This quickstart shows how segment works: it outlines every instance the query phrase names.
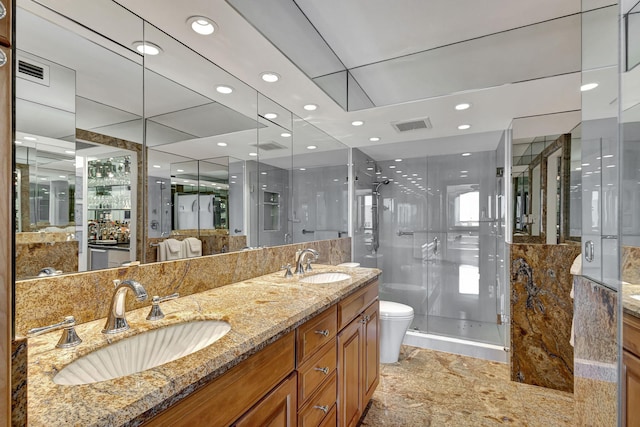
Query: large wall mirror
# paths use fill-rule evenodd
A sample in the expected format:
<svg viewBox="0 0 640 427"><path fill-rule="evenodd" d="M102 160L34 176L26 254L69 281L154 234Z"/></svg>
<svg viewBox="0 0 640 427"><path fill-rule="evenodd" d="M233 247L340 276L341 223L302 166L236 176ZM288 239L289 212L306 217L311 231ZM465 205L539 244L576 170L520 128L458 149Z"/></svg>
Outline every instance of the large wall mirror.
<svg viewBox="0 0 640 427"><path fill-rule="evenodd" d="M81 8L50 0L19 0L16 29L18 67L16 89L16 270L18 279L115 267L136 261L143 263L267 246L347 236L347 147L216 66L210 61L112 1L99 0Z"/></svg>

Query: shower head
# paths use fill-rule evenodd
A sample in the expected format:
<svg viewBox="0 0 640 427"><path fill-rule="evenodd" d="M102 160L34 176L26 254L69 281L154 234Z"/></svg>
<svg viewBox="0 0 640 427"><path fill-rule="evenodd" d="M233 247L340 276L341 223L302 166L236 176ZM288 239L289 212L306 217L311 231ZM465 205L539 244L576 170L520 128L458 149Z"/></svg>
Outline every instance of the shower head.
<svg viewBox="0 0 640 427"><path fill-rule="evenodd" d="M375 192L377 192L380 186L384 184L385 185L389 184L391 182L388 179L381 182L374 182L373 185L375 186L374 191Z"/></svg>

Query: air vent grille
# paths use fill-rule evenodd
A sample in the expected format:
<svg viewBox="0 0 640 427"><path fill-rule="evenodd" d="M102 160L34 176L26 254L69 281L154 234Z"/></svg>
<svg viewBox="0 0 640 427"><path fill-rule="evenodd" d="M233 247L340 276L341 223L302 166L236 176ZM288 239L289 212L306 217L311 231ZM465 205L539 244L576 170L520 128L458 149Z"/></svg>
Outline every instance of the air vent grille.
<svg viewBox="0 0 640 427"><path fill-rule="evenodd" d="M405 132L418 130L425 129L431 129L432 125L429 118L416 119L410 121L400 122L395 122L390 124L399 132Z"/></svg>
<svg viewBox="0 0 640 427"><path fill-rule="evenodd" d="M271 151L275 150L286 149L287 147L283 145L277 143L273 141L266 141L268 142L264 142L257 144L250 144L253 146L265 151Z"/></svg>
<svg viewBox="0 0 640 427"><path fill-rule="evenodd" d="M49 86L49 68L48 66L31 60L27 61L19 58L18 63L18 71L17 75L20 77L33 82Z"/></svg>

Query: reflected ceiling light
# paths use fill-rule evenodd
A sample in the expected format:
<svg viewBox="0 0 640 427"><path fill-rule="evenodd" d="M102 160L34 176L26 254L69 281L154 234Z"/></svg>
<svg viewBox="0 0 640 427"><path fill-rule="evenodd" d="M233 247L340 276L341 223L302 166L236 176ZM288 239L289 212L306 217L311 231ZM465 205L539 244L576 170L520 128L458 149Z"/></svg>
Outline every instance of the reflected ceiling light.
<svg viewBox="0 0 640 427"><path fill-rule="evenodd" d="M580 88L581 91L589 91L595 89L597 86L598 88L598 83L586 83L588 84L583 84Z"/></svg>
<svg viewBox="0 0 640 427"><path fill-rule="evenodd" d="M65 175L59 175L59 178L67 178L67 176Z"/></svg>
<svg viewBox="0 0 640 427"><path fill-rule="evenodd" d="M575 170L578 171L582 170L582 168L580 167L576 167Z"/></svg>
<svg viewBox="0 0 640 427"><path fill-rule="evenodd" d="M300 171L304 171L307 169L305 168L299 168Z"/></svg>
<svg viewBox="0 0 640 427"><path fill-rule="evenodd" d="M16 141L18 140L14 141L15 144L22 144L22 141Z"/></svg>
<svg viewBox="0 0 640 427"><path fill-rule="evenodd" d="M382 173L380 171L376 171L376 175L380 175Z"/></svg>
<svg viewBox="0 0 640 427"><path fill-rule="evenodd" d="M184 170L182 169L177 169L177 172L184 172Z"/></svg>
<svg viewBox="0 0 640 427"><path fill-rule="evenodd" d="M369 141L373 142L377 142L380 141L380 137L371 137L370 136Z"/></svg>
<svg viewBox="0 0 640 427"><path fill-rule="evenodd" d="M274 72L264 72L260 74L260 75L263 81L270 83L272 83L276 82L280 79L280 75Z"/></svg>
<svg viewBox="0 0 640 427"><path fill-rule="evenodd" d="M332 180L335 182L338 182L340 180L336 178Z"/></svg>
<svg viewBox="0 0 640 427"><path fill-rule="evenodd" d="M396 166L394 165L390 165L389 168L392 169L396 168Z"/></svg>
<svg viewBox="0 0 640 427"><path fill-rule="evenodd" d="M285 137L286 138L291 137L291 133L286 132L282 132L284 133L281 133L281 137Z"/></svg>
<svg viewBox="0 0 640 427"><path fill-rule="evenodd" d="M261 175L267 175L267 172L261 172Z"/></svg>
<svg viewBox="0 0 640 427"><path fill-rule="evenodd" d="M257 156L257 153L255 152L250 152L249 155L250 156L255 157L253 156Z"/></svg>
<svg viewBox="0 0 640 427"><path fill-rule="evenodd" d="M236 181L232 181L229 183L234 184L236 183Z"/></svg>
<svg viewBox="0 0 640 427"><path fill-rule="evenodd" d="M310 146L305 147L310 150L314 150L317 149L317 146L313 145L308 145Z"/></svg>
<svg viewBox="0 0 640 427"><path fill-rule="evenodd" d="M615 156L611 154L607 155L602 156L602 158L611 158Z"/></svg>
<svg viewBox="0 0 640 427"><path fill-rule="evenodd" d="M455 106L455 110L461 111L470 108L471 105L468 103L460 103Z"/></svg>
<svg viewBox="0 0 640 427"><path fill-rule="evenodd" d="M164 51L157 45L150 42L137 41L133 43L133 47L141 54L150 55L154 56L159 54Z"/></svg>
<svg viewBox="0 0 640 427"><path fill-rule="evenodd" d="M304 105L303 108L308 111L313 111L317 109L318 107L317 105L313 104L306 104L308 105Z"/></svg>
<svg viewBox="0 0 640 427"><path fill-rule="evenodd" d="M37 141L37 138L32 136L24 136L23 139L27 141Z"/></svg>
<svg viewBox="0 0 640 427"><path fill-rule="evenodd" d="M220 85L216 87L216 91L222 94L229 94L233 92L233 88L229 86L224 85Z"/></svg>
<svg viewBox="0 0 640 427"><path fill-rule="evenodd" d="M45 177L41 177L40 180L46 181L48 179Z"/></svg>
<svg viewBox="0 0 640 427"><path fill-rule="evenodd" d="M582 163L582 166L585 167L590 165L590 163Z"/></svg>
<svg viewBox="0 0 640 427"><path fill-rule="evenodd" d="M472 126L468 124L461 124L463 125L459 125L458 128L460 130L466 130L470 128Z"/></svg>
<svg viewBox="0 0 640 427"><path fill-rule="evenodd" d="M459 172L462 174L465 174L469 172L467 170L463 170Z"/></svg>
<svg viewBox="0 0 640 427"><path fill-rule="evenodd" d="M403 172L399 170L398 170L394 172L397 173L399 174Z"/></svg>
<svg viewBox="0 0 640 427"><path fill-rule="evenodd" d="M183 180L184 183L189 183L189 180Z"/></svg>
<svg viewBox="0 0 640 427"><path fill-rule="evenodd" d="M278 115L277 113L265 113L264 116L267 119L271 119L269 120L275 119L279 116Z"/></svg>
<svg viewBox="0 0 640 427"><path fill-rule="evenodd" d="M227 143L223 142L219 142L218 141L217 146L224 147L228 146L227 145Z"/></svg>
<svg viewBox="0 0 640 427"><path fill-rule="evenodd" d="M236 175L232 175L232 176L230 177L234 179L238 177Z"/></svg>
<svg viewBox="0 0 640 427"><path fill-rule="evenodd" d="M371 171L372 169L373 171L373 167L368 167L367 170Z"/></svg>
<svg viewBox="0 0 640 427"><path fill-rule="evenodd" d="M407 174L403 174L402 177L407 177L408 175Z"/></svg>
<svg viewBox="0 0 640 427"><path fill-rule="evenodd" d="M159 165L153 165L153 168L161 168L161 166Z"/></svg>
<svg viewBox="0 0 640 427"><path fill-rule="evenodd" d="M70 154L75 154L75 151L73 150L65 150L65 153Z"/></svg>
<svg viewBox="0 0 640 427"><path fill-rule="evenodd" d="M201 35L208 35L212 34L216 31L217 27L216 23L210 19L202 16L193 16L189 18L188 17L187 22L193 31Z"/></svg>
<svg viewBox="0 0 640 427"><path fill-rule="evenodd" d="M617 166L615 165L609 165L605 167L609 168L613 168Z"/></svg>
<svg viewBox="0 0 640 427"><path fill-rule="evenodd" d="M357 120L350 123L354 126L362 126L364 123L364 121L358 120Z"/></svg>
<svg viewBox="0 0 640 427"><path fill-rule="evenodd" d="M460 174L460 178L465 178L469 175L462 174L461 176Z"/></svg>
<svg viewBox="0 0 640 427"><path fill-rule="evenodd" d="M460 154L464 157L471 156L471 153L467 153L469 152L465 153Z"/></svg>
<svg viewBox="0 0 640 427"><path fill-rule="evenodd" d="M395 159L395 162L400 162L403 160L401 159Z"/></svg>

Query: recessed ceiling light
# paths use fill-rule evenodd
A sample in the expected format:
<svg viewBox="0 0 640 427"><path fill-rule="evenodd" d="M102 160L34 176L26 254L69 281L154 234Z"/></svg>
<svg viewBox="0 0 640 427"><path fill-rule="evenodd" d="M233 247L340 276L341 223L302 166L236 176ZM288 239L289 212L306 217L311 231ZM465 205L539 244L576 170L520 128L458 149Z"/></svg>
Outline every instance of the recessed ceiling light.
<svg viewBox="0 0 640 427"><path fill-rule="evenodd" d="M598 83L586 83L588 84L583 84L580 88L581 91L587 91L595 89L597 86L598 88Z"/></svg>
<svg viewBox="0 0 640 427"><path fill-rule="evenodd" d="M614 156L611 154L606 155L602 156L602 158L611 158Z"/></svg>
<svg viewBox="0 0 640 427"><path fill-rule="evenodd" d="M469 152L465 153L460 154L464 157L471 156L471 153L467 153Z"/></svg>
<svg viewBox="0 0 640 427"><path fill-rule="evenodd" d="M37 141L37 138L32 136L24 136L23 139L27 141Z"/></svg>
<svg viewBox="0 0 640 427"><path fill-rule="evenodd" d="M467 170L463 170L459 172L462 174L465 174L469 172Z"/></svg>
<svg viewBox="0 0 640 427"><path fill-rule="evenodd" d="M233 88L229 86L224 85L220 85L216 87L216 91L222 94L229 94L233 92Z"/></svg>
<svg viewBox="0 0 640 427"><path fill-rule="evenodd" d="M588 166L591 164L589 163L582 163L583 168L584 166Z"/></svg>
<svg viewBox="0 0 640 427"><path fill-rule="evenodd" d="M470 128L472 126L468 124L461 124L463 125L459 125L458 128L460 130L466 130Z"/></svg>
<svg viewBox="0 0 640 427"><path fill-rule="evenodd" d="M218 142L217 145L221 147L226 147L227 145L227 143L223 142Z"/></svg>
<svg viewBox="0 0 640 427"><path fill-rule="evenodd" d="M250 156L254 157L258 155L257 154L256 152L250 152L249 155Z"/></svg>
<svg viewBox="0 0 640 427"><path fill-rule="evenodd" d="M358 120L357 120L350 123L354 126L362 126L364 123L364 121Z"/></svg>
<svg viewBox="0 0 640 427"><path fill-rule="evenodd" d="M395 159L395 162L400 162L403 160L401 159Z"/></svg>
<svg viewBox="0 0 640 427"><path fill-rule="evenodd" d="M22 144L22 141L16 141L18 140L14 141L14 143L19 145Z"/></svg>
<svg viewBox="0 0 640 427"><path fill-rule="evenodd" d="M580 167L576 167L575 170L578 171L582 170L582 168Z"/></svg>
<svg viewBox="0 0 640 427"><path fill-rule="evenodd" d="M193 16L187 19L187 23L189 24L193 31L201 35L209 35L214 33L217 28L217 24L210 19L202 16Z"/></svg>
<svg viewBox="0 0 640 427"><path fill-rule="evenodd" d="M45 177L41 177L40 180L46 181L48 179Z"/></svg>
<svg viewBox="0 0 640 427"><path fill-rule="evenodd" d="M182 169L177 169L177 172L184 172L184 170Z"/></svg>
<svg viewBox="0 0 640 427"><path fill-rule="evenodd" d="M313 104L306 104L308 105L304 105L303 108L308 111L313 111L317 109L318 108L317 105Z"/></svg>
<svg viewBox="0 0 640 427"><path fill-rule="evenodd" d="M304 171L307 169L305 168L299 168L300 171Z"/></svg>
<svg viewBox="0 0 640 427"><path fill-rule="evenodd" d="M236 175L232 175L232 176L230 177L234 179L238 177Z"/></svg>
<svg viewBox="0 0 640 427"><path fill-rule="evenodd" d="M379 171L374 172L377 174L375 175L379 175L382 173Z"/></svg>
<svg viewBox="0 0 640 427"><path fill-rule="evenodd" d="M389 168L392 169L396 168L396 166L394 165L390 165Z"/></svg>
<svg viewBox="0 0 640 427"><path fill-rule="evenodd" d="M65 175L59 175L59 178L67 178L67 176Z"/></svg>
<svg viewBox="0 0 640 427"><path fill-rule="evenodd" d="M277 113L265 113L264 116L267 119L271 119L269 120L275 119L279 116L278 115Z"/></svg>
<svg viewBox="0 0 640 427"><path fill-rule="evenodd" d="M336 178L332 180L335 182L338 182L340 180Z"/></svg>
<svg viewBox="0 0 640 427"><path fill-rule="evenodd" d="M141 54L150 55L154 56L159 54L164 50L157 45L147 41L143 42L142 41L138 41L133 43L134 48Z"/></svg>
<svg viewBox="0 0 640 427"><path fill-rule="evenodd" d="M403 174L402 177L407 177L408 175L407 174Z"/></svg>
<svg viewBox="0 0 640 427"><path fill-rule="evenodd" d="M465 178L469 175L463 174L459 176L462 178Z"/></svg>
<svg viewBox="0 0 640 427"><path fill-rule="evenodd" d="M267 172L261 172L261 175L267 175Z"/></svg>
<svg viewBox="0 0 640 427"><path fill-rule="evenodd" d="M372 171L373 169L373 167L368 167L367 170Z"/></svg>
<svg viewBox="0 0 640 427"><path fill-rule="evenodd" d="M394 172L399 174L400 173L402 173L402 171L398 170L396 171Z"/></svg>
<svg viewBox="0 0 640 427"><path fill-rule="evenodd" d="M153 168L161 168L161 166L159 165L153 165Z"/></svg>
<svg viewBox="0 0 640 427"><path fill-rule="evenodd" d="M291 133L286 132L282 132L284 133L281 133L281 137L285 137L286 138L291 137Z"/></svg>
<svg viewBox="0 0 640 427"><path fill-rule="evenodd" d="M188 183L191 181L187 180L183 180L184 183Z"/></svg>
<svg viewBox="0 0 640 427"><path fill-rule="evenodd" d="M271 83L277 82L280 78L280 77L277 73L271 72L264 72L260 75L263 81Z"/></svg>
<svg viewBox="0 0 640 427"><path fill-rule="evenodd" d="M317 149L317 146L313 145L308 145L310 146L305 147L310 150L314 150Z"/></svg>
<svg viewBox="0 0 640 427"><path fill-rule="evenodd" d="M65 150L65 153L70 154L75 154L75 151L73 150Z"/></svg>
<svg viewBox="0 0 640 427"><path fill-rule="evenodd" d="M371 137L370 139L369 137L369 141L373 142L377 142L380 141L380 137Z"/></svg>
<svg viewBox="0 0 640 427"><path fill-rule="evenodd" d="M470 104L468 103L460 103L455 106L455 109L459 111L468 109L469 107L470 109Z"/></svg>

